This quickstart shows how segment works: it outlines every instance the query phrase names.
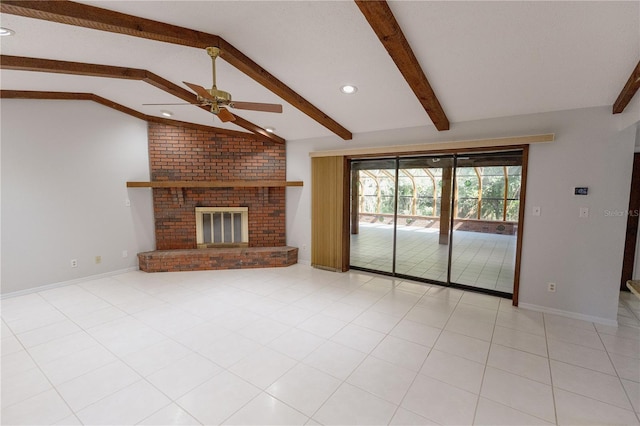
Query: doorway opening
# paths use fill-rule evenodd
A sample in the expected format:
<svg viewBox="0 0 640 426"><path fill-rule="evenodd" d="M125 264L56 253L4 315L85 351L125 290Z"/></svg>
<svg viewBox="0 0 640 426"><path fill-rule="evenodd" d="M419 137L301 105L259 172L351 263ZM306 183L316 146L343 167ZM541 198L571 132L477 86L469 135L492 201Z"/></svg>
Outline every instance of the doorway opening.
<svg viewBox="0 0 640 426"><path fill-rule="evenodd" d="M505 297L517 299L517 285L519 265L519 243L522 219L522 198L524 191L524 149L499 152L468 152L437 155L351 160L350 209L350 268L370 271L437 284L472 289Z"/></svg>

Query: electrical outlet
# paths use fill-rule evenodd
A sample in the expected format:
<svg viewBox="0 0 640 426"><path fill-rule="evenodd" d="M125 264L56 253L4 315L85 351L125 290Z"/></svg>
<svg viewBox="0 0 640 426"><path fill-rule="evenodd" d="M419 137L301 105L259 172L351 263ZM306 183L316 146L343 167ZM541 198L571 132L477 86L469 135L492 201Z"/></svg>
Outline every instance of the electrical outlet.
<svg viewBox="0 0 640 426"><path fill-rule="evenodd" d="M302 250L305 251L307 250L307 246L306 245L302 245Z"/></svg>
<svg viewBox="0 0 640 426"><path fill-rule="evenodd" d="M131 202L130 199L125 199L125 205L126 207L130 207L131 206Z"/></svg>
<svg viewBox="0 0 640 426"><path fill-rule="evenodd" d="M77 259L71 259L70 261L70 265L73 269L74 268L78 267L78 263Z"/></svg>
<svg viewBox="0 0 640 426"><path fill-rule="evenodd" d="M548 285L548 291L551 292L556 292L556 283L553 283L549 282Z"/></svg>
<svg viewBox="0 0 640 426"><path fill-rule="evenodd" d="M128 252L127 250L123 250L122 252L122 256L123 258L127 258L128 256Z"/></svg>
<svg viewBox="0 0 640 426"><path fill-rule="evenodd" d="M95 256L95 262L96 264L100 264L102 259L101 260L101 256L97 255L99 256Z"/></svg>

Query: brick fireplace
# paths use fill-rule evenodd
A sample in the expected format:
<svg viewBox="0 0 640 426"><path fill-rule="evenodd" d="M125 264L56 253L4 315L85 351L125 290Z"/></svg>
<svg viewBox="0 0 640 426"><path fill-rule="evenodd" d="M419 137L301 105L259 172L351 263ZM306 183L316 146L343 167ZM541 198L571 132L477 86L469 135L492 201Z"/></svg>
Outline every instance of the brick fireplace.
<svg viewBox="0 0 640 426"><path fill-rule="evenodd" d="M243 267L286 266L297 262L297 248L286 247L285 223L285 187L245 187L199 188L170 187L153 189L156 244L157 252L139 253L140 268L149 272L156 271L239 268ZM286 145L269 141L239 132L212 132L201 129L173 126L160 123L149 123L149 156L152 181L217 181L285 181ZM248 247L197 249L196 228L196 207L247 207L248 214Z"/></svg>

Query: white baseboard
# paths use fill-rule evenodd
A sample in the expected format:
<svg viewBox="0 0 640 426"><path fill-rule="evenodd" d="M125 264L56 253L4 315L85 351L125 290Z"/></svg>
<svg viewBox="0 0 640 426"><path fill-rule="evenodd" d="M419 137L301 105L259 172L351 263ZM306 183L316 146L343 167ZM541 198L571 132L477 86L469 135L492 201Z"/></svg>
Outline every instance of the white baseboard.
<svg viewBox="0 0 640 426"><path fill-rule="evenodd" d="M518 307L538 312L547 313L570 318L575 319L616 327L618 326L618 321L605 318L588 315L541 306L532 304L524 303L519 303Z"/></svg>
<svg viewBox="0 0 640 426"><path fill-rule="evenodd" d="M59 282L17 291L4 294L0 294L0 300L10 298L26 295L42 291L75 284L98 279L105 278L133 271L139 270L138 266L134 266L127 268L113 271L100 274L83 277L67 281Z"/></svg>

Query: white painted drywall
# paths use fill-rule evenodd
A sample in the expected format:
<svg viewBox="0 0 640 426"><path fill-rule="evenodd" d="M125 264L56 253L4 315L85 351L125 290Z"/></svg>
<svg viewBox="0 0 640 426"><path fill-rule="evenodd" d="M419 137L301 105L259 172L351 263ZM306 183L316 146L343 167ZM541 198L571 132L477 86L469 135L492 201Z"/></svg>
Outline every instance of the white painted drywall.
<svg viewBox="0 0 640 426"><path fill-rule="evenodd" d="M311 228L311 184L309 152L326 150L459 140L555 133L556 139L554 143L533 145L530 150L528 181L524 230L520 290L520 305L596 321L612 323L616 321L619 283L623 257L626 217L611 212L627 210L635 139L635 124L620 131L620 120L611 114L610 106L451 124L451 131L437 132L433 127L415 128L355 135L352 141L342 141L336 137L290 141L287 145L287 180L304 180L304 187L287 189L287 244L301 248L298 259L307 264L310 260ZM574 186L589 186L589 195L583 198L572 195ZM578 218L579 207L590 207L590 218ZM530 211L532 206L541 206L542 215L534 218ZM547 292L547 282L557 282L557 292Z"/></svg>
<svg viewBox="0 0 640 426"><path fill-rule="evenodd" d="M1 205L2 250L1 289L4 294L121 270L137 266L137 252L155 249L152 197L150 189L126 189L127 180L149 180L149 163L147 145L147 123L90 101L36 101L3 99L1 113ZM78 259L78 268L71 268L70 259ZM95 264L95 256L102 256L101 264ZM122 250L128 250L128 257L123 259ZM129 198L131 207L124 205Z"/></svg>

